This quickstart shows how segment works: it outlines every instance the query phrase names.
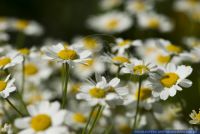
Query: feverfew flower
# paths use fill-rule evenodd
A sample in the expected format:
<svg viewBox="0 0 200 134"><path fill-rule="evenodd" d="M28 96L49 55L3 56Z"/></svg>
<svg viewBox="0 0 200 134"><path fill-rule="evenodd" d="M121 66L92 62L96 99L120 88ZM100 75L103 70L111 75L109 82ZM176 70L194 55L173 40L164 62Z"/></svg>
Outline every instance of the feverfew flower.
<svg viewBox="0 0 200 134"><path fill-rule="evenodd" d="M9 53L4 56L0 57L0 69L6 69L14 66L18 64L22 63L23 59L24 58L20 55L16 53Z"/></svg>
<svg viewBox="0 0 200 134"><path fill-rule="evenodd" d="M64 118L66 113L66 111L62 110L60 110L60 104L57 102L55 102L51 103L47 101L43 101L39 103L38 103L35 105L30 105L27 107L29 112L30 116L16 119L14 125L18 128L23 130L18 133L21 134L62 134L66 133L68 134L68 131L66 127L61 124L64 122Z"/></svg>
<svg viewBox="0 0 200 134"><path fill-rule="evenodd" d="M91 28L100 32L107 33L119 33L124 31L131 27L131 26L133 22L131 18L127 14L122 12L113 11L102 15L96 16L89 18L88 23L89 27L91 27Z"/></svg>
<svg viewBox="0 0 200 134"><path fill-rule="evenodd" d="M85 85L80 88L80 93L77 94L76 98L88 101L89 104L93 106L97 104L105 105L108 104L112 107L113 106L118 105L122 105L123 101L123 96L125 96L128 92L128 90L124 87L118 87L118 85L120 81L120 79L116 78L114 78L109 82L106 81L105 77L103 77L96 83L94 83L89 85Z"/></svg>
<svg viewBox="0 0 200 134"><path fill-rule="evenodd" d="M16 89L15 84L14 86L15 79L14 78L10 79L10 75L8 75L5 80L0 80L0 94L3 98L7 98L12 91L13 93Z"/></svg>
<svg viewBox="0 0 200 134"><path fill-rule="evenodd" d="M53 47L48 47L44 49L44 51L46 54L48 59L62 63L66 63L70 64L75 63L83 63L91 54L91 52L87 50L83 50L79 49L72 45L73 46L67 46L63 44L59 43L56 45L51 46Z"/></svg>
<svg viewBox="0 0 200 134"><path fill-rule="evenodd" d="M190 124L200 124L200 111L197 113L194 109L191 114L190 115L190 116L192 120L189 121Z"/></svg>
<svg viewBox="0 0 200 134"><path fill-rule="evenodd" d="M167 17L163 15L160 15L156 13L152 12L147 12L149 13L143 13L138 15L138 24L141 28L146 29L160 30L158 31L162 32L168 32L172 30L173 26L172 22Z"/></svg>
<svg viewBox="0 0 200 134"><path fill-rule="evenodd" d="M152 93L154 97L159 97L163 100L165 100L170 96L175 96L175 95L177 91L181 91L183 89L180 87L184 87L187 88L191 86L193 82L185 78L187 77L192 73L192 69L190 66L180 65L182 66L177 66L171 63L168 63L165 68L161 67L160 68L158 72L153 74L152 75L150 79L153 91Z"/></svg>
<svg viewBox="0 0 200 134"><path fill-rule="evenodd" d="M157 70L157 66L153 64L146 61L135 59L130 63L128 63L123 66L126 66L122 68L121 72L124 73L129 73L135 75L142 75L151 73Z"/></svg>
<svg viewBox="0 0 200 134"><path fill-rule="evenodd" d="M141 46L142 44L140 40L133 40L135 41L129 40L125 40L121 38L117 38L116 40L116 44L112 47L112 51L114 52L117 51L119 55L120 54L121 55L125 53L125 50L129 49L131 46Z"/></svg>

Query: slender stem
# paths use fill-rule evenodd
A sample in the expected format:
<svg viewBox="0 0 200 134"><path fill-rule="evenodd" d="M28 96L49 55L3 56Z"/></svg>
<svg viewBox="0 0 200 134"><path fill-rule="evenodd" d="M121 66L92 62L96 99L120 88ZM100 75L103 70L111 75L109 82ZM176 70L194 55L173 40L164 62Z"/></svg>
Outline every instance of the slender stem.
<svg viewBox="0 0 200 134"><path fill-rule="evenodd" d="M23 99L22 94L20 94L17 90L17 95L21 103L26 111L27 114L29 114L28 110L27 109L26 105Z"/></svg>
<svg viewBox="0 0 200 134"><path fill-rule="evenodd" d="M23 117L23 115L12 103L8 98L5 98L5 99L16 112L22 117Z"/></svg>
<svg viewBox="0 0 200 134"><path fill-rule="evenodd" d="M140 94L142 82L141 76L139 76L139 81L138 94L137 99L136 112L133 125L133 129L135 129L137 124L137 119L139 111L139 106L140 98Z"/></svg>
<svg viewBox="0 0 200 134"><path fill-rule="evenodd" d="M82 132L82 134L85 134L87 131L88 126L92 118L93 112L94 114L95 109L97 106L98 105L95 106L91 109L89 117L87 123Z"/></svg>
<svg viewBox="0 0 200 134"><path fill-rule="evenodd" d="M117 72L116 77L118 77L120 73L121 67L122 66L118 65L118 69Z"/></svg>
<svg viewBox="0 0 200 134"><path fill-rule="evenodd" d="M64 72L64 83L62 84L63 86L63 90L62 103L62 108L64 108L67 102L67 91L69 76L69 64L67 63L65 63L64 66L63 65L65 71Z"/></svg>
<svg viewBox="0 0 200 134"><path fill-rule="evenodd" d="M21 91L22 96L23 95L25 83L25 56L23 56L23 60L24 59L22 63L22 78Z"/></svg>
<svg viewBox="0 0 200 134"><path fill-rule="evenodd" d="M99 105L99 108L98 106L96 117L95 117L91 127L88 133L88 134L92 134L92 132L94 128L95 127L97 122L100 117L103 110L103 106Z"/></svg>

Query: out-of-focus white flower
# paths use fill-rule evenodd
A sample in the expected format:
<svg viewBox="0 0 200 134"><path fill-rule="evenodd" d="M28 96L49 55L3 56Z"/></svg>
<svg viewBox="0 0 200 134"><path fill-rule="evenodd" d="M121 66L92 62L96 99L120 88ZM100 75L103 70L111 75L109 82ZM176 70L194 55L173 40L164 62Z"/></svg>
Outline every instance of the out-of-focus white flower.
<svg viewBox="0 0 200 134"><path fill-rule="evenodd" d="M178 11L188 12L192 12L191 11L200 7L200 2L197 0L178 0L176 1L175 1L174 5L174 9Z"/></svg>
<svg viewBox="0 0 200 134"><path fill-rule="evenodd" d="M88 23L89 27L100 32L105 33L119 33L124 31L131 27L131 26L133 23L132 19L131 19L127 13L119 12L115 11L111 11L111 12L106 13L102 15L92 17L88 19Z"/></svg>
<svg viewBox="0 0 200 134"><path fill-rule="evenodd" d="M154 97L159 97L163 100L165 100L170 96L175 96L177 91L181 91L183 89L180 87L184 87L187 88L191 86L193 82L185 78L187 77L192 73L192 69L190 66L180 65L182 66L177 66L174 64L170 63L166 65L166 68L162 67L160 67L159 72L152 74L150 79L153 91L152 93Z"/></svg>
<svg viewBox="0 0 200 134"><path fill-rule="evenodd" d="M112 47L112 51L114 52L117 51L119 55L120 54L121 55L125 53L125 50L129 49L132 45L133 46L137 47L142 45L141 41L139 40L133 40L135 41L129 40L125 40L121 38L117 38L116 40L116 44Z"/></svg>
<svg viewBox="0 0 200 134"><path fill-rule="evenodd" d="M60 110L60 104L57 102L55 102L51 103L47 101L43 101L34 105L30 105L27 107L29 112L30 116L16 119L14 123L17 128L21 129L23 130L18 133L21 134L60 134L69 133L67 129L68 128L63 125L65 114L66 116L66 111L64 110Z"/></svg>
<svg viewBox="0 0 200 134"><path fill-rule="evenodd" d="M144 13L140 14L136 17L138 17L138 24L141 28L146 29L155 29L160 31L161 32L168 32L172 30L173 29L173 25L171 21L166 16L162 15L152 12L147 12L149 13Z"/></svg>
<svg viewBox="0 0 200 134"><path fill-rule="evenodd" d="M0 57L0 69L6 69L14 66L18 64L22 63L23 59L24 58L20 55L16 53L12 53L14 52L10 53L9 53L4 56Z"/></svg>
<svg viewBox="0 0 200 134"><path fill-rule="evenodd" d="M192 120L189 121L190 124L200 124L200 112L197 113L194 109L191 114L190 115L190 116Z"/></svg>
<svg viewBox="0 0 200 134"><path fill-rule="evenodd" d="M84 80L84 79L89 77L90 76L94 73L102 74L105 70L106 69L105 65L100 58L94 57L95 58L88 59L84 61L84 64L76 64L74 67L75 72L74 70L74 72L76 75L77 76L81 79Z"/></svg>
<svg viewBox="0 0 200 134"><path fill-rule="evenodd" d="M16 89L15 85L14 84L15 80L13 77L10 81L9 78L10 80L10 75L8 75L5 80L0 80L0 94L3 98L7 98L10 94L10 93L15 91Z"/></svg>
<svg viewBox="0 0 200 134"><path fill-rule="evenodd" d="M187 37L183 39L183 43L184 43L190 48L200 48L200 39L199 38L191 37Z"/></svg>
<svg viewBox="0 0 200 134"><path fill-rule="evenodd" d="M19 19L12 19L11 24L11 29L14 30L20 31L25 33L27 35L33 35L38 36L42 34L43 33L43 29L41 25L34 21L23 20Z"/></svg>
<svg viewBox="0 0 200 134"><path fill-rule="evenodd" d="M48 59L62 63L66 63L70 64L77 63L82 63L86 60L88 59L88 58L91 54L91 52L87 50L82 50L72 45L71 46L67 46L63 44L59 43L60 44L54 45L51 47L47 47L44 51L46 54Z"/></svg>
<svg viewBox="0 0 200 134"><path fill-rule="evenodd" d="M113 78L108 84L107 82L105 78L106 77L102 77L96 84L94 83L90 85L85 85L81 87L80 91L81 92L77 94L76 98L79 99L86 100L89 104L93 106L97 104L105 105L107 104L112 107L113 107L116 105L122 105L123 103L123 96L125 96L128 92L128 90L124 87L118 87L118 85L120 81L121 80L117 78Z"/></svg>
<svg viewBox="0 0 200 134"><path fill-rule="evenodd" d="M2 32L0 32L0 42L4 42L9 40L10 38L9 34Z"/></svg>
<svg viewBox="0 0 200 134"><path fill-rule="evenodd" d="M142 0L144 1L138 0L128 0L126 3L126 8L130 13L134 14L138 14L150 11L152 9L154 5L153 1L151 0Z"/></svg>
<svg viewBox="0 0 200 134"><path fill-rule="evenodd" d="M157 66L153 64L146 61L135 59L130 63L128 63L123 66L126 66L122 68L121 72L124 73L129 73L135 75L142 75L151 73L157 70Z"/></svg>
<svg viewBox="0 0 200 134"><path fill-rule="evenodd" d="M119 6L122 2L122 0L100 0L100 5L101 9L106 10Z"/></svg>
<svg viewBox="0 0 200 134"><path fill-rule="evenodd" d="M103 45L100 39L93 37L78 37L80 38L75 38L74 42L74 46L75 44L78 48L82 48L90 51L95 53L96 52L102 51L101 50L103 47Z"/></svg>
<svg viewBox="0 0 200 134"><path fill-rule="evenodd" d="M4 31L9 29L10 27L9 19L4 17L0 17L0 31Z"/></svg>

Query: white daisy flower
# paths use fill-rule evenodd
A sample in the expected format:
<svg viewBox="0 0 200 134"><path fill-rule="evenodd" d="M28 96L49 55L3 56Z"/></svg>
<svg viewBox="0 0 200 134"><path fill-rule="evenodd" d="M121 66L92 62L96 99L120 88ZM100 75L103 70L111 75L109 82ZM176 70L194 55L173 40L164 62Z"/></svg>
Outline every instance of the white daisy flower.
<svg viewBox="0 0 200 134"><path fill-rule="evenodd" d="M187 37L183 39L183 43L184 43L190 48L200 48L200 39L199 38L191 37Z"/></svg>
<svg viewBox="0 0 200 134"><path fill-rule="evenodd" d="M142 45L141 41L139 40L133 40L135 41L129 40L125 40L121 38L117 38L116 41L116 46L115 44L112 48L112 51L115 52L117 51L119 55L120 54L121 55L125 53L125 50L129 49L132 45L133 46L137 47Z"/></svg>
<svg viewBox="0 0 200 134"><path fill-rule="evenodd" d="M18 64L22 63L23 59L24 58L20 55L16 53L9 53L4 56L0 57L0 69L6 69L14 66Z"/></svg>
<svg viewBox="0 0 200 134"><path fill-rule="evenodd" d="M91 54L91 52L87 50L81 50L72 45L70 46L66 46L63 44L59 43L56 45L51 46L53 47L46 47L48 48L43 51L46 53L48 59L62 63L66 63L70 64L75 63L81 63L86 60L87 60L87 59Z"/></svg>
<svg viewBox="0 0 200 134"><path fill-rule="evenodd" d="M111 33L117 33L122 32L126 30L131 27L131 26L133 22L132 20L127 13L124 13L116 11L112 11L102 15L96 16L89 18L88 23L91 28L100 32Z"/></svg>
<svg viewBox="0 0 200 134"><path fill-rule="evenodd" d="M59 134L69 134L68 130L67 129L63 124L65 115L66 115L66 111L62 110L60 110L60 104L57 102L55 102L51 103L47 101L43 101L39 103L38 103L35 105L30 105L27 107L29 112L30 116L16 119L14 123L15 125L18 129L23 129L18 134Z"/></svg>
<svg viewBox="0 0 200 134"><path fill-rule="evenodd" d="M117 78L113 78L108 84L107 82L104 76L103 78L102 76L101 80L99 80L95 85L94 83L90 85L85 85L80 88L80 94L79 92L76 96L77 99L80 99L88 101L89 104L93 106L98 104L105 105L107 104L111 106L120 105L122 105L123 101L123 96L125 96L128 92L126 88L124 87L118 87L118 85L120 81L121 80Z"/></svg>
<svg viewBox="0 0 200 134"><path fill-rule="evenodd" d="M151 84L152 82L152 87L153 91L152 93L154 97L159 97L163 100L165 100L170 96L175 96L176 92L182 90L182 87L188 88L189 87L192 85L192 81L191 81L185 78L187 77L192 73L192 69L190 66L180 65L182 66L177 66L174 64L170 63L166 65L166 68L164 68L160 67L159 71L156 73L152 74L151 79L150 77Z"/></svg>
<svg viewBox="0 0 200 134"><path fill-rule="evenodd" d="M81 79L84 79L89 77L93 74L95 73L102 74L105 70L106 69L105 65L100 58L96 57L95 57L91 59L88 59L83 62L85 64L76 64L74 67L75 72L74 70L74 72L76 76L77 76Z"/></svg>
<svg viewBox="0 0 200 134"><path fill-rule="evenodd" d="M174 55L181 53L183 50L181 47L173 44L169 41L167 40L161 39L157 41L159 42L158 43L160 46L162 48L166 51L171 54L176 54Z"/></svg>
<svg viewBox="0 0 200 134"><path fill-rule="evenodd" d="M4 31L9 29L10 27L9 19L4 17L0 17L0 31Z"/></svg>
<svg viewBox="0 0 200 134"><path fill-rule="evenodd" d="M27 35L34 35L38 36L42 34L43 33L43 29L41 25L34 21L31 21L19 19L12 19L11 22L11 29L14 30L21 31L25 33Z"/></svg>
<svg viewBox="0 0 200 134"><path fill-rule="evenodd" d="M9 34L2 32L0 32L0 42L5 42L9 40L10 38Z"/></svg>
<svg viewBox="0 0 200 134"><path fill-rule="evenodd" d="M171 21L166 16L157 14L158 13L151 12L147 12L149 13L143 13L138 15L138 24L141 28L146 29L155 29L160 31L161 32L168 32L172 30L173 29L173 25Z"/></svg>
<svg viewBox="0 0 200 134"><path fill-rule="evenodd" d="M157 70L157 66L149 62L141 60L135 59L133 59L131 63L128 63L123 66L126 66L122 68L121 71L122 73L126 73L136 75L143 75L151 73Z"/></svg>
<svg viewBox="0 0 200 134"><path fill-rule="evenodd" d="M190 124L200 124L200 108L198 113L194 110L192 110L192 114L191 112L190 116L192 120L189 121Z"/></svg>
<svg viewBox="0 0 200 134"><path fill-rule="evenodd" d="M15 79L13 78L10 80L9 80L11 75L8 75L5 80L0 80L0 94L3 98L7 98L10 94L10 93L15 91L16 89L15 84L14 86Z"/></svg>
<svg viewBox="0 0 200 134"><path fill-rule="evenodd" d="M149 11L153 8L153 3L154 5L153 1L149 0L143 0L145 1L137 0L130 0L126 2L126 8L129 12L133 14L137 14Z"/></svg>

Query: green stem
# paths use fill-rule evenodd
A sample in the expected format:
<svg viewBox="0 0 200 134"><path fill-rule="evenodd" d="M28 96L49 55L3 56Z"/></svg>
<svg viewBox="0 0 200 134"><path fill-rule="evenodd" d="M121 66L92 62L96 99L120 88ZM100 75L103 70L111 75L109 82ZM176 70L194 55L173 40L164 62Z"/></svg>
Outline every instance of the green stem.
<svg viewBox="0 0 200 134"><path fill-rule="evenodd" d="M142 82L141 76L139 76L139 81L138 94L137 99L136 112L133 125L133 130L135 130L137 123L137 119L139 111L139 106L140 98L140 94Z"/></svg>
<svg viewBox="0 0 200 134"><path fill-rule="evenodd" d="M5 98L5 99L16 112L22 117L24 116L12 103L8 98Z"/></svg>
<svg viewBox="0 0 200 134"><path fill-rule="evenodd" d="M88 134L92 134L92 132L94 128L95 127L97 122L101 115L103 110L103 106L99 105L99 108L98 106L96 117L95 117L91 127Z"/></svg>
<svg viewBox="0 0 200 134"><path fill-rule="evenodd" d="M122 66L118 65L118 69L117 72L116 77L118 77L120 73L121 67Z"/></svg>
<svg viewBox="0 0 200 134"><path fill-rule="evenodd" d="M82 132L82 134L85 134L87 131L88 126L92 118L92 116L97 106L98 105L94 106L91 110L87 123Z"/></svg>
<svg viewBox="0 0 200 134"><path fill-rule="evenodd" d="M28 110L27 109L26 105L23 99L22 94L20 94L17 90L17 95L21 103L26 111L27 114L29 114Z"/></svg>
<svg viewBox="0 0 200 134"><path fill-rule="evenodd" d="M64 83L61 85L63 85L63 89L62 104L62 108L64 108L67 102L67 91L69 76L69 64L68 63L64 63L63 68L64 66Z"/></svg>

